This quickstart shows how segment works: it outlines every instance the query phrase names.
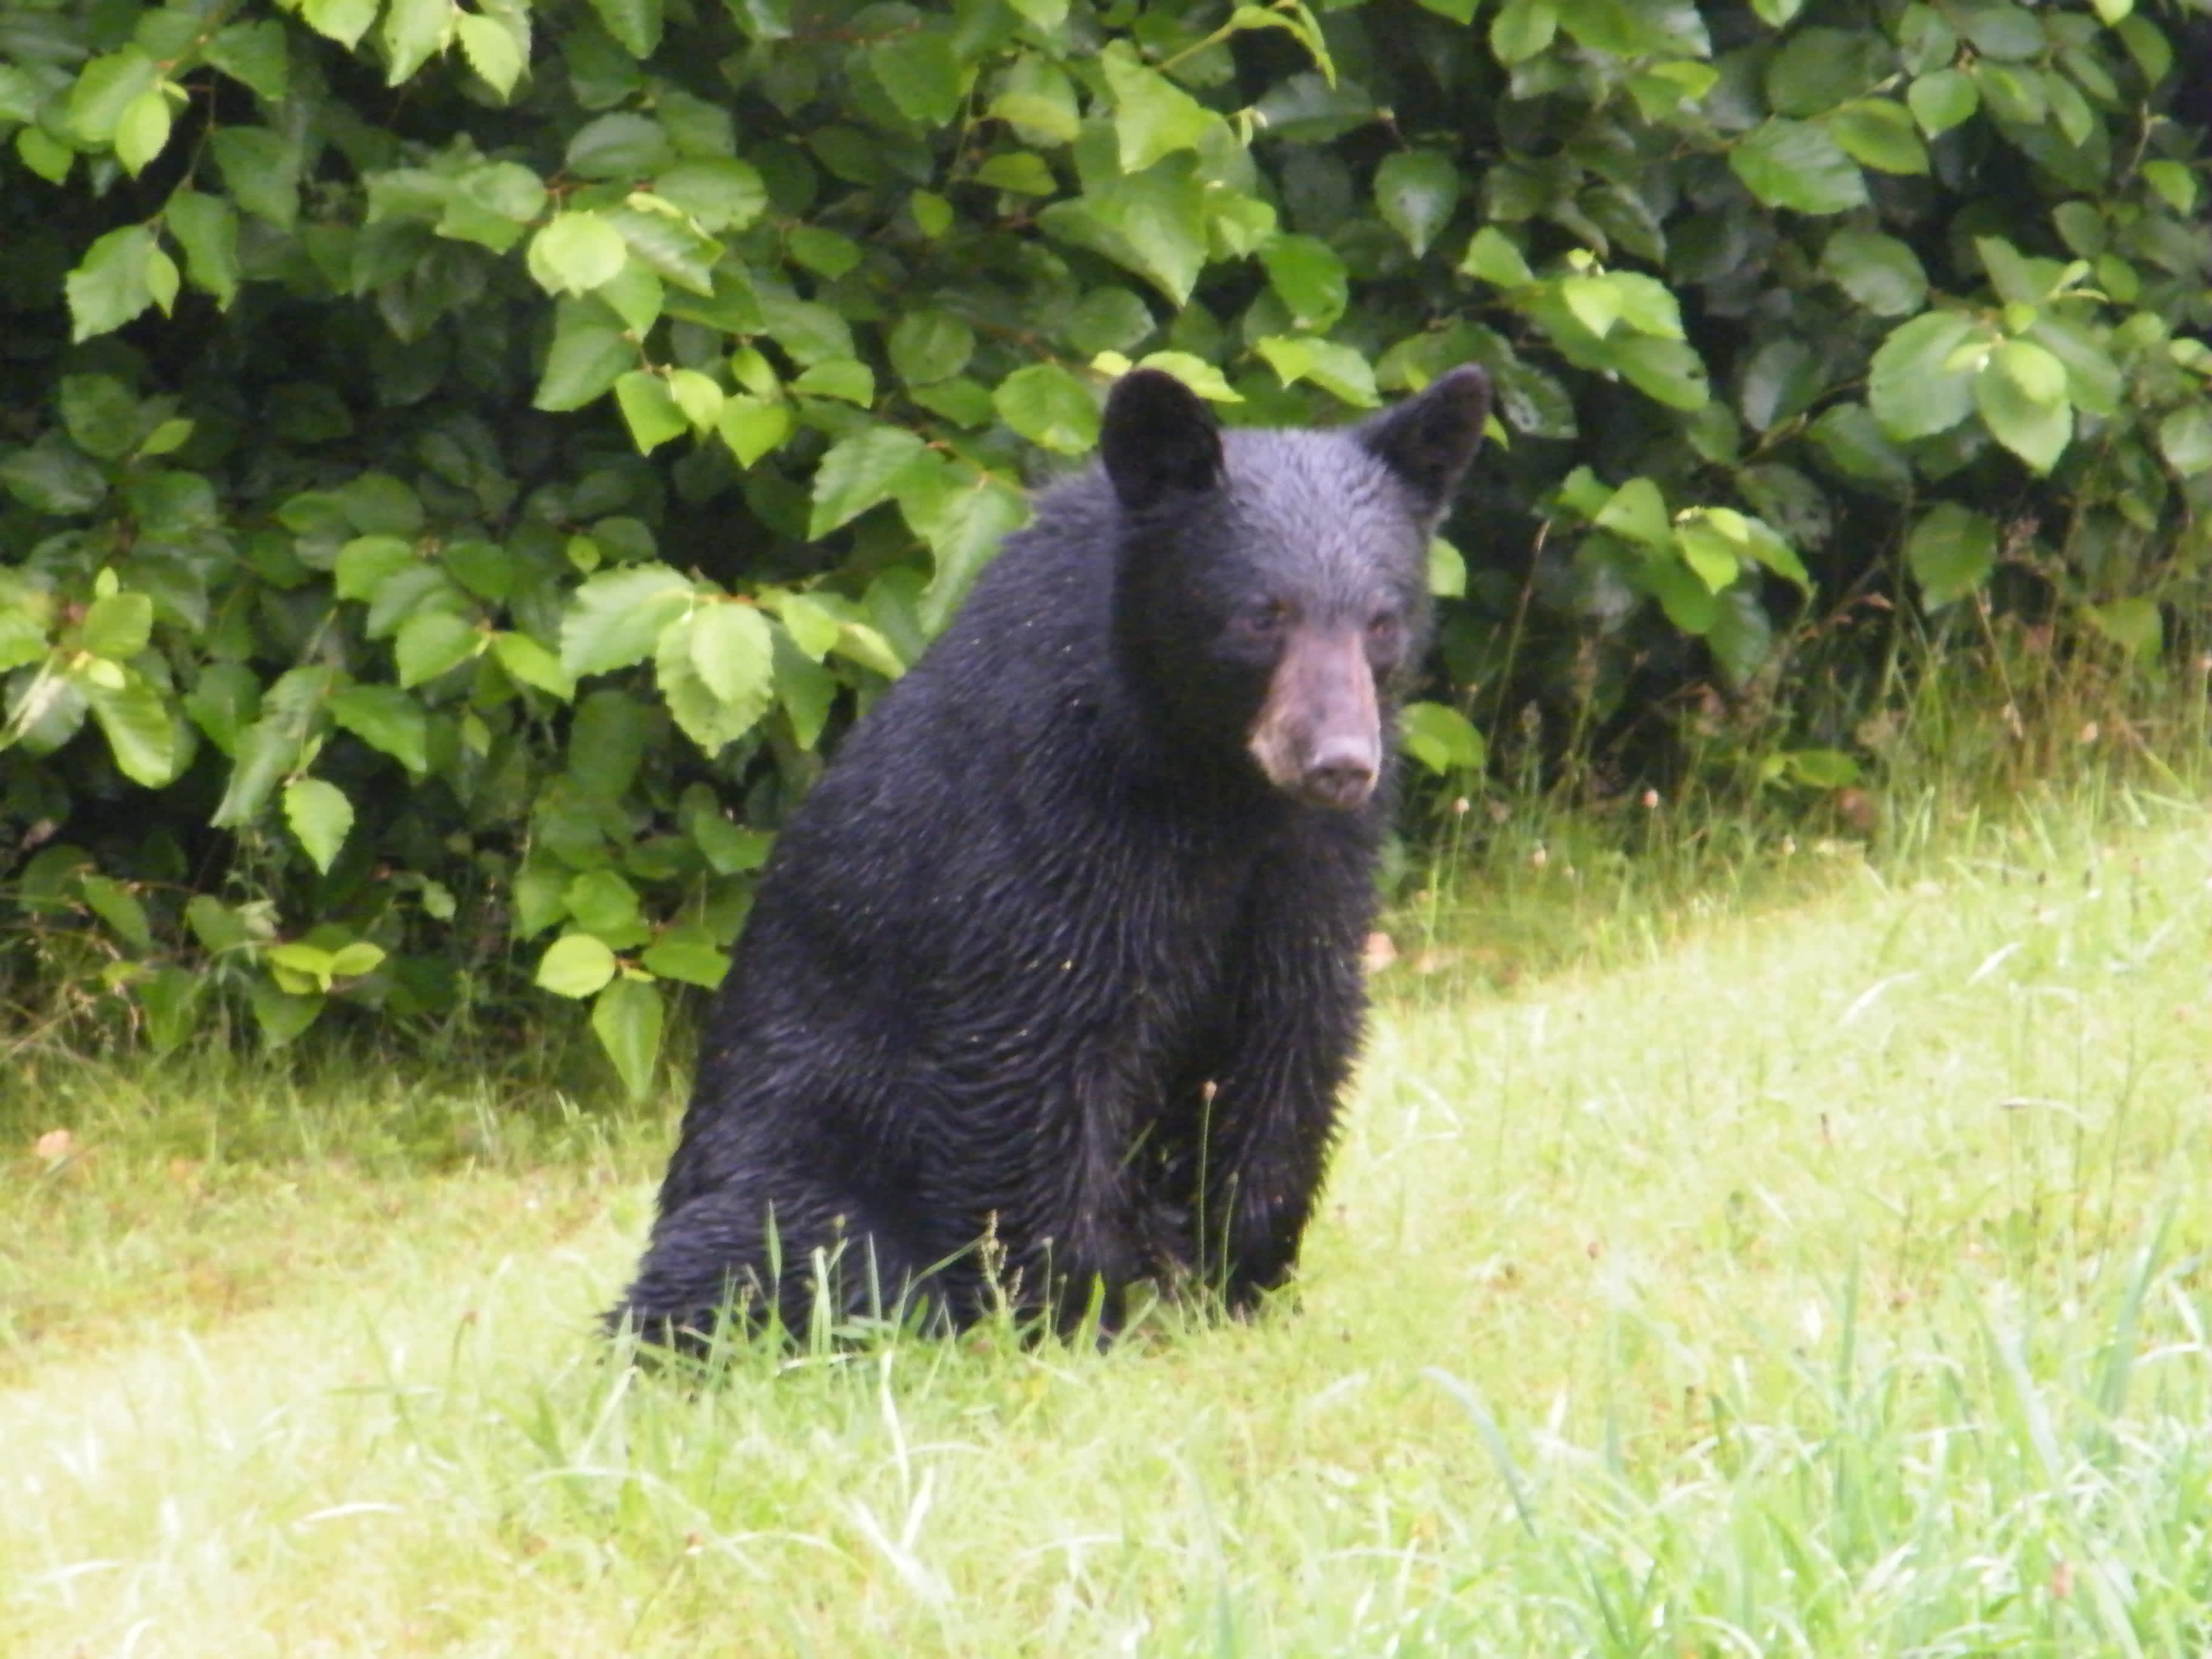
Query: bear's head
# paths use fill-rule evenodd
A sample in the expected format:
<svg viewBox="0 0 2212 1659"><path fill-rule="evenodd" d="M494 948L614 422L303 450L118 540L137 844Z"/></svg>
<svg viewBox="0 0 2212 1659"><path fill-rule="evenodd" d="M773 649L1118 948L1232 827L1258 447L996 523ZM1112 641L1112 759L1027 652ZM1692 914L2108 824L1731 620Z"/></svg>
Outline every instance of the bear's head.
<svg viewBox="0 0 2212 1659"><path fill-rule="evenodd" d="M1347 810L1366 803L1384 773L1395 705L1425 647L1429 623L1427 544L1481 439L1491 394L1486 375L1472 366L1450 371L1414 398L1363 423L1341 429L1220 431L1203 402L1170 374L1137 369L1115 383L1104 413L1100 455L1123 516L1115 603L1117 645L1172 742L1229 766L1255 767L1268 785L1304 804Z"/></svg>

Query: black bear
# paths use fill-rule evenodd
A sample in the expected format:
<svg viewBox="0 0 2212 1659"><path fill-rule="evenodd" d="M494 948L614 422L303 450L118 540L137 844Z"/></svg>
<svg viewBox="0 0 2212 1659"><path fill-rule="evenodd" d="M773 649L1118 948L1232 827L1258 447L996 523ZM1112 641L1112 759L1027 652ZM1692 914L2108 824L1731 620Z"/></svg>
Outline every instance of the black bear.
<svg viewBox="0 0 2212 1659"><path fill-rule="evenodd" d="M1131 1285L1200 1279L1241 1310L1287 1276L1313 1207L1365 1014L1360 963L1392 794L1395 704L1427 635L1427 542L1482 435L1490 392L1479 369L1462 368L1391 410L1348 429L1220 431L1197 397L1163 372L1130 372L1110 392L1097 466L1046 491L940 640L860 724L780 836L704 1039L696 1081L641 1267L615 1320L661 1340L696 1340L726 1306L803 1331L817 1304L834 1316L924 1305L939 1322L967 1322L1002 1298L1071 1327L1094 1314L1110 1329Z"/></svg>

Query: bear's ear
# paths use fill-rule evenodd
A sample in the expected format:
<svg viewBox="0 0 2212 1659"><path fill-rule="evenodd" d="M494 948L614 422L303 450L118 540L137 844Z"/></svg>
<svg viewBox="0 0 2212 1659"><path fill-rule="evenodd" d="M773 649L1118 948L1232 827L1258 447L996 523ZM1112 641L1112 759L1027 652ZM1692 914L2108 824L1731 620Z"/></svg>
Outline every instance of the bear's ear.
<svg viewBox="0 0 2212 1659"><path fill-rule="evenodd" d="M1468 364L1449 372L1416 396L1358 428L1359 441L1414 491L1425 517L1439 517L1481 441L1492 398L1490 383L1480 368Z"/></svg>
<svg viewBox="0 0 2212 1659"><path fill-rule="evenodd" d="M1178 379L1161 370L1139 368L1127 373L1114 384L1103 415L1100 447L1105 470L1121 502L1133 512L1146 509L1175 495L1204 492L1217 487L1224 478L1220 434L1206 404Z"/></svg>

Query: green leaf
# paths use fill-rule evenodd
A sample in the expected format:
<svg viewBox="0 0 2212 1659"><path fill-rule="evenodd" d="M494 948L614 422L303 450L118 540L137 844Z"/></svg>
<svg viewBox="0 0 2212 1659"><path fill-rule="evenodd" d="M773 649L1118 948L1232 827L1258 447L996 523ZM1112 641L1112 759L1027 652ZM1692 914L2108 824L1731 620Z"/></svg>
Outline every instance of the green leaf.
<svg viewBox="0 0 2212 1659"><path fill-rule="evenodd" d="M1492 21L1489 36L1492 52L1499 63L1510 68L1544 52L1552 44L1557 32L1558 13L1553 0L1507 0Z"/></svg>
<svg viewBox="0 0 2212 1659"><path fill-rule="evenodd" d="M1479 771L1486 763L1486 747L1480 732L1459 711L1433 701L1408 703L1401 714L1401 744L1406 751L1437 775L1446 775L1455 770Z"/></svg>
<svg viewBox="0 0 2212 1659"><path fill-rule="evenodd" d="M684 160L660 174L654 181L654 193L687 212L708 234L718 234L741 230L753 223L768 207L768 191L759 172L748 162L732 157L714 156Z"/></svg>
<svg viewBox="0 0 2212 1659"><path fill-rule="evenodd" d="M311 28L351 51L374 23L379 9L379 0L301 0L301 13Z"/></svg>
<svg viewBox="0 0 2212 1659"><path fill-rule="evenodd" d="M356 812L348 797L334 785L321 780L306 777L286 785L282 805L287 823L319 872L328 873L354 824Z"/></svg>
<svg viewBox="0 0 2212 1659"><path fill-rule="evenodd" d="M1834 214L1866 205L1869 200L1861 171L1826 129L1818 124L1771 117L1732 146L1728 155L1732 169L1753 196L1766 205L1814 214Z"/></svg>
<svg viewBox="0 0 2212 1659"><path fill-rule="evenodd" d="M592 6L608 31L631 57L641 60L651 58L659 46L663 29L663 0L592 0Z"/></svg>
<svg viewBox="0 0 2212 1659"><path fill-rule="evenodd" d="M176 276L174 266L159 249L152 232L143 224L129 224L94 240L81 264L64 280L73 323L71 338L77 343L124 325L155 302L159 265L168 266L170 294L173 296Z"/></svg>
<svg viewBox="0 0 2212 1659"><path fill-rule="evenodd" d="M526 258L532 275L547 291L581 295L605 283L620 273L628 261L629 248L619 232L594 213L567 212L556 215L532 239Z"/></svg>
<svg viewBox="0 0 2212 1659"><path fill-rule="evenodd" d="M1375 407L1381 403L1371 364L1354 348L1327 340L1272 336L1256 342L1255 349L1271 364L1285 386L1307 380L1354 407Z"/></svg>
<svg viewBox="0 0 2212 1659"><path fill-rule="evenodd" d="M563 670L559 659L526 635L504 631L493 636L492 653L507 674L517 682L544 691L564 702L574 698L574 680Z"/></svg>
<svg viewBox="0 0 2212 1659"><path fill-rule="evenodd" d="M634 1102L644 1099L650 1091L662 1033L664 1012L660 994L652 982L623 977L607 985L595 1002L591 1023Z"/></svg>
<svg viewBox="0 0 2212 1659"><path fill-rule="evenodd" d="M133 781L149 788L162 788L173 781L186 755L180 751L177 726L161 693L142 676L129 672L117 686L82 679L77 683L94 719L106 738L118 769Z"/></svg>
<svg viewBox="0 0 2212 1659"><path fill-rule="evenodd" d="M70 95L66 119L71 134L88 144L102 145L114 141L127 113L146 93L155 92L161 74L159 64L141 47L135 44L92 59L79 74Z"/></svg>
<svg viewBox="0 0 2212 1659"><path fill-rule="evenodd" d="M792 392L806 396L835 398L860 408L872 407L876 395L872 369L855 360L826 360L811 366L790 384Z"/></svg>
<svg viewBox="0 0 2212 1659"><path fill-rule="evenodd" d="M930 544L934 561L933 574L917 606L917 618L925 632L933 636L945 626L984 566L997 554L1006 535L1028 522L1030 507L1022 494L985 475L973 487L951 489L916 528ZM802 632L805 622L793 620L792 602L787 599L781 615L801 648L817 659L836 638L834 626L825 641L816 627Z"/></svg>
<svg viewBox="0 0 2212 1659"><path fill-rule="evenodd" d="M1824 118L1829 132L1845 153L1866 167L1893 174L1925 174L1929 170L1927 153L1907 107L1887 98L1873 98L1846 104Z"/></svg>
<svg viewBox="0 0 2212 1659"><path fill-rule="evenodd" d="M1056 194L1060 187L1048 165L1040 156L1027 151L1002 152L987 158L978 167L975 175L976 183L994 189L1042 198Z"/></svg>
<svg viewBox="0 0 2212 1659"><path fill-rule="evenodd" d="M106 477L97 465L58 434L50 434L31 447L19 451L0 464L0 486L33 511L53 516L78 516L93 511L107 495Z"/></svg>
<svg viewBox="0 0 2212 1659"><path fill-rule="evenodd" d="M833 445L824 455L816 474L807 536L816 540L839 528L891 496L910 470L929 455L922 441L911 432L883 424L869 424Z"/></svg>
<svg viewBox="0 0 2212 1659"><path fill-rule="evenodd" d="M510 98L526 64L526 45L507 24L490 16L461 11L453 21L456 36L471 70L503 98Z"/></svg>
<svg viewBox="0 0 2212 1659"><path fill-rule="evenodd" d="M744 604L728 603L701 606L693 614L690 637L691 659L702 683L726 708L753 710L747 725L764 713L771 694L772 641L767 621L756 608Z"/></svg>
<svg viewBox="0 0 2212 1659"><path fill-rule="evenodd" d="M1664 550L1672 544L1673 525L1660 487L1647 477L1635 477L1619 487L1593 520L1598 527L1651 550Z"/></svg>
<svg viewBox="0 0 2212 1659"><path fill-rule="evenodd" d="M441 50L457 9L452 0L388 0L382 33L386 58L386 84L395 87L410 79L422 64Z"/></svg>
<svg viewBox="0 0 2212 1659"><path fill-rule="evenodd" d="M2008 339L1998 343L1989 359L1991 368L2006 375L2029 401L2043 406L2054 406L2067 401L2068 377L2064 365L2050 352L2026 339Z"/></svg>
<svg viewBox="0 0 2212 1659"><path fill-rule="evenodd" d="M608 392L637 362L638 349L609 322L591 319L580 307L575 314L565 315L557 328L532 405L550 413L579 409Z"/></svg>
<svg viewBox="0 0 2212 1659"><path fill-rule="evenodd" d="M241 82L266 101L280 101L289 91L289 58L285 26L274 19L232 23L216 31L205 47L206 60L219 70Z"/></svg>
<svg viewBox="0 0 2212 1659"><path fill-rule="evenodd" d="M1089 387L1056 363L1037 363L1018 369L1002 382L994 395L994 406L1010 428L1044 448L1068 455L1085 454L1097 444L1100 416L1097 404Z"/></svg>
<svg viewBox="0 0 2212 1659"><path fill-rule="evenodd" d="M422 703L396 687L372 684L355 684L336 693L326 705L334 722L377 750L399 761L409 771L420 776L428 771L427 715Z"/></svg>
<svg viewBox="0 0 2212 1659"><path fill-rule="evenodd" d="M793 432L794 423L789 408L783 403L744 395L726 398L715 428L743 467L750 467L781 445Z"/></svg>
<svg viewBox="0 0 2212 1659"><path fill-rule="evenodd" d="M1675 527L1673 542L1681 560L1712 594L1717 594L1734 582L1741 572L1743 547L1705 516L1692 516Z"/></svg>
<svg viewBox="0 0 2212 1659"><path fill-rule="evenodd" d="M291 229L298 219L300 151L289 142L269 128L233 125L216 129L210 142L224 181L237 208L286 231Z"/></svg>
<svg viewBox="0 0 2212 1659"><path fill-rule="evenodd" d="M685 416L676 402L665 376L635 368L618 376L614 387L617 402L639 452L647 454L660 445L683 434L690 427Z"/></svg>
<svg viewBox="0 0 2212 1659"><path fill-rule="evenodd" d="M1563 277L1559 283L1559 294L1575 319L1593 335L1602 340L1609 333L1620 317L1621 296L1609 279L1604 276L1577 275Z"/></svg>
<svg viewBox="0 0 2212 1659"><path fill-rule="evenodd" d="M1428 546L1427 578L1429 592L1437 598L1464 598L1467 592L1468 573L1464 556L1455 545L1440 537L1431 537Z"/></svg>
<svg viewBox="0 0 2212 1659"><path fill-rule="evenodd" d="M1909 458L1885 435L1872 412L1863 404L1837 404L1822 412L1808 428L1807 434L1836 471L1847 477L1879 487L1893 493L1910 489L1914 477Z"/></svg>
<svg viewBox="0 0 2212 1659"><path fill-rule="evenodd" d="M1949 604L1978 588L1995 568L1997 541L1995 525L1984 515L1954 502L1940 502L1923 516L1910 532L1905 549L1908 567L1920 588L1923 602L1933 608Z"/></svg>
<svg viewBox="0 0 2212 1659"><path fill-rule="evenodd" d="M128 173L136 178L167 146L172 126L171 107L167 97L158 86L141 94L125 109L114 133L114 155Z"/></svg>
<svg viewBox="0 0 2212 1659"><path fill-rule="evenodd" d="M88 872L79 878L78 888L87 906L127 944L142 951L150 950L153 943L152 929L144 908L135 894L118 882Z"/></svg>
<svg viewBox="0 0 2212 1659"><path fill-rule="evenodd" d="M147 648L155 613L151 599L140 592L115 592L96 599L88 610L77 630L78 648L115 662L126 662Z"/></svg>
<svg viewBox="0 0 2212 1659"><path fill-rule="evenodd" d="M2158 425L2158 442L2161 453L2177 474L2188 478L2212 470L2212 417L2201 403L2179 409L2166 416Z"/></svg>
<svg viewBox="0 0 2212 1659"><path fill-rule="evenodd" d="M445 611L425 611L411 615L400 625L393 642L398 683L402 688L412 688L446 672L477 654L485 645L485 638L468 619Z"/></svg>
<svg viewBox="0 0 2212 1659"><path fill-rule="evenodd" d="M904 313L891 330L887 347L893 368L909 386L926 386L945 380L963 372L972 356L975 343L974 331L966 322L940 309L924 308Z"/></svg>
<svg viewBox="0 0 2212 1659"><path fill-rule="evenodd" d="M1527 287L1534 281L1534 274L1520 248L1494 226L1486 225L1477 231L1459 268L1462 272L1505 289Z"/></svg>
<svg viewBox="0 0 2212 1659"><path fill-rule="evenodd" d="M2045 402L2027 390L2014 374L1999 368L1995 359L1972 381L1975 403L1993 436L2039 473L2050 471L2064 451L2073 434L2072 410L2063 398L2063 370L2039 348L2027 348L2057 371L2053 377L2061 394L2057 403ZM2042 369L2031 370L2040 378Z"/></svg>
<svg viewBox="0 0 2212 1659"><path fill-rule="evenodd" d="M1972 76L1961 70L1945 68L1916 78L1906 91L1906 104L1925 135L1932 138L1960 125L1973 117L1980 106L1980 93Z"/></svg>
<svg viewBox="0 0 2212 1659"><path fill-rule="evenodd" d="M661 633L656 653L657 682L670 712L681 729L710 757L751 729L766 712L773 699L773 641L764 619L749 607L726 604L700 606Z"/></svg>
<svg viewBox="0 0 2212 1659"><path fill-rule="evenodd" d="M1866 310L1881 316L1899 316L1917 312L1925 302L1929 287L1925 273L1914 251L1901 240L1874 230L1847 227L1830 236L1820 258L1820 273L1838 285Z"/></svg>
<svg viewBox="0 0 2212 1659"><path fill-rule="evenodd" d="M696 922L679 922L665 930L641 957L641 966L659 977L696 985L709 990L718 988L730 965L727 954L717 947L707 929Z"/></svg>
<svg viewBox="0 0 2212 1659"><path fill-rule="evenodd" d="M1102 53L1100 63L1115 103L1115 124L1121 172L1136 174L1178 149L1194 149L1221 118L1157 71L1142 64L1125 43L1116 42Z"/></svg>
<svg viewBox="0 0 2212 1659"><path fill-rule="evenodd" d="M680 210L647 193L635 192L625 205L603 210L601 216L618 231L635 259L652 271L693 294L708 298L715 297L714 266L723 252L720 243L692 228Z"/></svg>
<svg viewBox="0 0 2212 1659"><path fill-rule="evenodd" d="M571 680L631 666L651 654L662 631L691 605L693 586L682 574L661 563L628 565L592 574L573 592L561 623L561 665Z"/></svg>
<svg viewBox="0 0 2212 1659"><path fill-rule="evenodd" d="M1401 235L1417 258L1425 254L1449 220L1460 199L1462 185L1460 172L1448 156L1433 151L1394 152L1377 167L1375 180L1375 198L1383 221Z"/></svg>
<svg viewBox="0 0 2212 1659"><path fill-rule="evenodd" d="M2176 213L2187 216L2195 211L2197 199L2197 176L2185 162L2155 159L2143 163L2140 171L2144 180Z"/></svg>
<svg viewBox="0 0 2212 1659"><path fill-rule="evenodd" d="M267 981L257 979L248 986L248 1001L264 1043L272 1048L283 1048L304 1033L316 1021L326 1000L321 994L289 994ZM312 9L314 0L308 0L308 9Z"/></svg>
<svg viewBox="0 0 2212 1659"><path fill-rule="evenodd" d="M1912 319L1892 332L1871 360L1869 404L1885 433L1895 441L1908 441L1950 429L1972 410L1977 365L1951 361L1961 347L1983 336L1982 327L1972 318L1954 313L1931 312Z"/></svg>
<svg viewBox="0 0 2212 1659"><path fill-rule="evenodd" d="M2083 608L2095 629L2121 647L2130 659L2155 659L2164 644L2163 620L2156 603L2143 597L2122 599L2103 605L2089 605Z"/></svg>
<svg viewBox="0 0 2212 1659"><path fill-rule="evenodd" d="M1711 398L1705 368L1697 352L1684 341L1640 337L1618 339L1611 343L1612 360L1622 376L1649 397L1670 407L1692 412L1703 408Z"/></svg>
<svg viewBox="0 0 2212 1659"><path fill-rule="evenodd" d="M604 943L586 933L569 933L554 942L543 955L535 978L535 984L560 996L579 999L595 995L614 978L617 968L614 954Z"/></svg>
<svg viewBox="0 0 2212 1659"><path fill-rule="evenodd" d="M959 113L965 94L965 76L953 34L946 27L927 26L874 42L867 48L869 66L902 115L913 123L932 128L947 125Z"/></svg>
<svg viewBox="0 0 2212 1659"><path fill-rule="evenodd" d="M242 276L238 247L239 221L236 210L228 199L180 188L171 196L164 210L163 222L186 256L185 271L193 284L211 295L227 310L235 296Z"/></svg>

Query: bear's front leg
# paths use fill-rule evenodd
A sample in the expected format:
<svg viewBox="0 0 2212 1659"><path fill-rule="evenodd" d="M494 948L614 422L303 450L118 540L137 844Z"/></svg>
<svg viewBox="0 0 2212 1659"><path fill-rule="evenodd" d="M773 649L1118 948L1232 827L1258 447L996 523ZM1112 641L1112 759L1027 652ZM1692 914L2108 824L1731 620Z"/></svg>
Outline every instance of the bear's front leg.
<svg viewBox="0 0 2212 1659"><path fill-rule="evenodd" d="M1202 1113L1202 1200L1198 1218L1198 1261L1233 1310L1246 1311L1293 1269L1335 1137L1341 1097L1362 1034L1366 1001L1356 951L1364 915L1317 920L1310 914L1293 927L1279 914L1256 929L1240 989L1230 1054Z"/></svg>

